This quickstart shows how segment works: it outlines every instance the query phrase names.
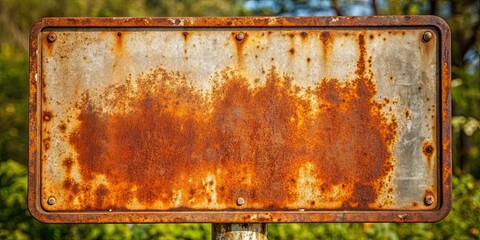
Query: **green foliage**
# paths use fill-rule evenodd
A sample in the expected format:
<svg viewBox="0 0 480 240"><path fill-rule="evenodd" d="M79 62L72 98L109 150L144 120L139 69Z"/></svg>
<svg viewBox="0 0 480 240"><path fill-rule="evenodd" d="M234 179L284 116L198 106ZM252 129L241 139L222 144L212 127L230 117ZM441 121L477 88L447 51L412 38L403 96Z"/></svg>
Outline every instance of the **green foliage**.
<svg viewBox="0 0 480 240"><path fill-rule="evenodd" d="M28 129L27 112L27 99L26 99L28 79L28 58L26 54L18 54L10 45L2 44L0 46L0 161L4 161L10 159L26 164L27 154L27 133Z"/></svg>

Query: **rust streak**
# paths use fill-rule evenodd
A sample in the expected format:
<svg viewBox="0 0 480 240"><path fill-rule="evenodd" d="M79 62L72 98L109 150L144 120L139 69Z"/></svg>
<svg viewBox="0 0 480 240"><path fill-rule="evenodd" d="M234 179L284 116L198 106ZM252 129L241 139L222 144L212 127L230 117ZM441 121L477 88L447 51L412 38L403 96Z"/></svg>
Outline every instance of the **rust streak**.
<svg viewBox="0 0 480 240"><path fill-rule="evenodd" d="M435 149L432 143L426 142L424 142L422 147L422 151L423 155L427 158L429 166L432 162L432 159L431 159L435 152Z"/></svg>
<svg viewBox="0 0 480 240"><path fill-rule="evenodd" d="M191 35L189 32L182 32L182 35L186 43L189 39L190 39Z"/></svg>
<svg viewBox="0 0 480 240"><path fill-rule="evenodd" d="M333 49L332 48L333 40L333 36L331 32L327 31L323 31L320 35L320 39L322 43L323 62L326 64L327 64L329 57L330 53Z"/></svg>
<svg viewBox="0 0 480 240"><path fill-rule="evenodd" d="M231 35L231 42L232 40L235 44L236 48L237 58L239 62L240 67L243 66L244 53L243 50L245 44L248 40L248 33L244 32L232 32ZM237 39L237 34L243 34L242 37L243 38Z"/></svg>

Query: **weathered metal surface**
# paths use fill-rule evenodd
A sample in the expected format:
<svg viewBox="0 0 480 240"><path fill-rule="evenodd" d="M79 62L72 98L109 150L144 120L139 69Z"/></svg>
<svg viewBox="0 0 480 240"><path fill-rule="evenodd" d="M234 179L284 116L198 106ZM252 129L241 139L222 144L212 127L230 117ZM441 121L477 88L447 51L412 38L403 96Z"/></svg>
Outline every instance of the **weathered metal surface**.
<svg viewBox="0 0 480 240"><path fill-rule="evenodd" d="M36 22L31 32L29 208L33 216L44 222L351 222L438 221L448 214L451 203L450 88L450 33L447 25L437 17L311 17L307 18L133 18L107 19L85 18L47 18Z"/></svg>

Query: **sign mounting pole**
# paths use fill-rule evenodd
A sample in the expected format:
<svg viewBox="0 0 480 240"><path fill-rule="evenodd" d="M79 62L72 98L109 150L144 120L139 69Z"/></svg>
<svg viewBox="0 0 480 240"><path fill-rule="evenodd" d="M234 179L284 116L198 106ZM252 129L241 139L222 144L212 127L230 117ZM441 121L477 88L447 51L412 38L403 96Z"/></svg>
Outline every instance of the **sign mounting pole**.
<svg viewBox="0 0 480 240"><path fill-rule="evenodd" d="M232 240L236 239L255 240L264 240L268 239L267 236L267 224L265 223L235 224L231 223L213 223L212 226L212 240L221 240L225 239Z"/></svg>

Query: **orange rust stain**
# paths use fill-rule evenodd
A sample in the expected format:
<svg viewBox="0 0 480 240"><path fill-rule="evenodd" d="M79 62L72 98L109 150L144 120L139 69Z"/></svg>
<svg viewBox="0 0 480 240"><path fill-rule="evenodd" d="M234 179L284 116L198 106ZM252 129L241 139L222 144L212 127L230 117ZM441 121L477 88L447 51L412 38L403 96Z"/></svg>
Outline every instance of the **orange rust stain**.
<svg viewBox="0 0 480 240"><path fill-rule="evenodd" d="M186 43L190 38L191 34L188 32L182 32L182 35Z"/></svg>
<svg viewBox="0 0 480 240"><path fill-rule="evenodd" d="M306 32L301 32L300 34L302 38L302 39L306 39L308 37L308 33Z"/></svg>
<svg viewBox="0 0 480 240"><path fill-rule="evenodd" d="M232 41L234 41L237 48L237 54L241 55L244 45L248 38L248 33L244 32L242 32L243 34L243 39L240 40L236 39L236 35L241 32L235 33L237 32L232 32L231 35Z"/></svg>
<svg viewBox="0 0 480 240"><path fill-rule="evenodd" d="M62 163L62 164L65 168L67 173L71 171L73 163L73 159L70 157L65 159L64 159Z"/></svg>
<svg viewBox="0 0 480 240"><path fill-rule="evenodd" d="M320 39L322 43L322 49L324 63L325 61L326 63L329 58L329 55L332 50L333 37L331 33L328 31L323 31L320 35Z"/></svg>
<svg viewBox="0 0 480 240"><path fill-rule="evenodd" d="M51 112L48 111L44 111L42 115L43 117L43 121L47 122L51 120L53 116Z"/></svg>
<svg viewBox="0 0 480 240"><path fill-rule="evenodd" d="M435 149L432 143L428 142L424 142L422 148L423 155L428 159L428 163L430 164L431 162L431 158L435 152Z"/></svg>
<svg viewBox="0 0 480 240"><path fill-rule="evenodd" d="M61 123L63 124L58 125L58 128L61 133L65 133L67 127L65 123Z"/></svg>
<svg viewBox="0 0 480 240"><path fill-rule="evenodd" d="M290 54L293 55L295 54L295 49L293 48L292 47L289 51Z"/></svg>
<svg viewBox="0 0 480 240"><path fill-rule="evenodd" d="M81 203L88 209L125 209L134 199L147 209L153 209L156 203L162 202L165 209L192 208L191 202L215 203L227 208L237 208L235 200L241 196L247 203L257 203L260 208L283 208L298 197L295 191L300 168L308 163L313 166L312 175L321 180L313 184L317 190L328 191L339 185L353 190L345 199L339 209L368 209L370 204L375 202L393 167L393 158L390 149L395 140L397 129L396 119L387 119L382 112L382 103L375 101L376 88L373 79L373 74L366 69L366 55L364 35L359 35L359 56L355 78L344 83L334 79L324 79L302 97L299 93L300 86L295 85L292 77L281 75L275 67L270 68L264 83L250 86L247 78L237 75L233 69L225 69L215 83L211 95L205 96L177 74L158 68L148 74L139 76L136 87L140 90L136 97L127 97L128 86L112 86L109 90L116 96L108 104L125 106L125 113L104 113L96 106L87 91L78 106L80 111L78 118L79 124L68 139L78 155L76 159L85 187L76 189L85 201ZM105 176L110 184L90 187L99 175ZM322 202L315 199L304 199L311 208L322 208ZM175 205L174 200L180 198L175 189L182 191L180 204ZM217 192L214 200L207 190L212 188ZM327 43L331 37L327 31L322 36ZM232 36L240 50L244 41L238 41ZM319 105L311 104L313 98ZM64 186L73 185L67 182Z"/></svg>
<svg viewBox="0 0 480 240"><path fill-rule="evenodd" d="M52 55L53 48L53 44L54 46L55 42L50 42L48 39L48 35L54 33L52 32L47 32L49 33L44 33L42 43L43 41L43 45L47 50L48 55Z"/></svg>
<svg viewBox="0 0 480 240"><path fill-rule="evenodd" d="M123 46L123 42L124 34L126 33L118 32L116 33L115 34L115 44L116 50L122 50Z"/></svg>
<svg viewBox="0 0 480 240"><path fill-rule="evenodd" d="M50 140L51 140L49 136L48 138L46 138L42 140L43 142L44 147L45 151L49 149L50 147Z"/></svg>
<svg viewBox="0 0 480 240"><path fill-rule="evenodd" d="M244 32L232 32L231 35L231 39L235 44L236 48L237 58L239 61L240 68L243 64L243 60L244 56L243 49L245 44L248 39L248 33ZM236 37L237 33L238 35L239 33L243 33L243 39L239 40Z"/></svg>
<svg viewBox="0 0 480 240"><path fill-rule="evenodd" d="M365 57L366 55L365 38L364 34L359 34L358 38L359 50L359 58L357 62L357 68L355 72L358 77L361 77L365 75L366 73Z"/></svg>
<svg viewBox="0 0 480 240"><path fill-rule="evenodd" d="M450 111L451 110L446 107L450 105L448 102L450 98L449 94L450 92L451 86L451 82L450 71L449 66L447 62L444 62L442 65L442 97L441 95L442 101L442 122L444 123L446 122L450 112Z"/></svg>

